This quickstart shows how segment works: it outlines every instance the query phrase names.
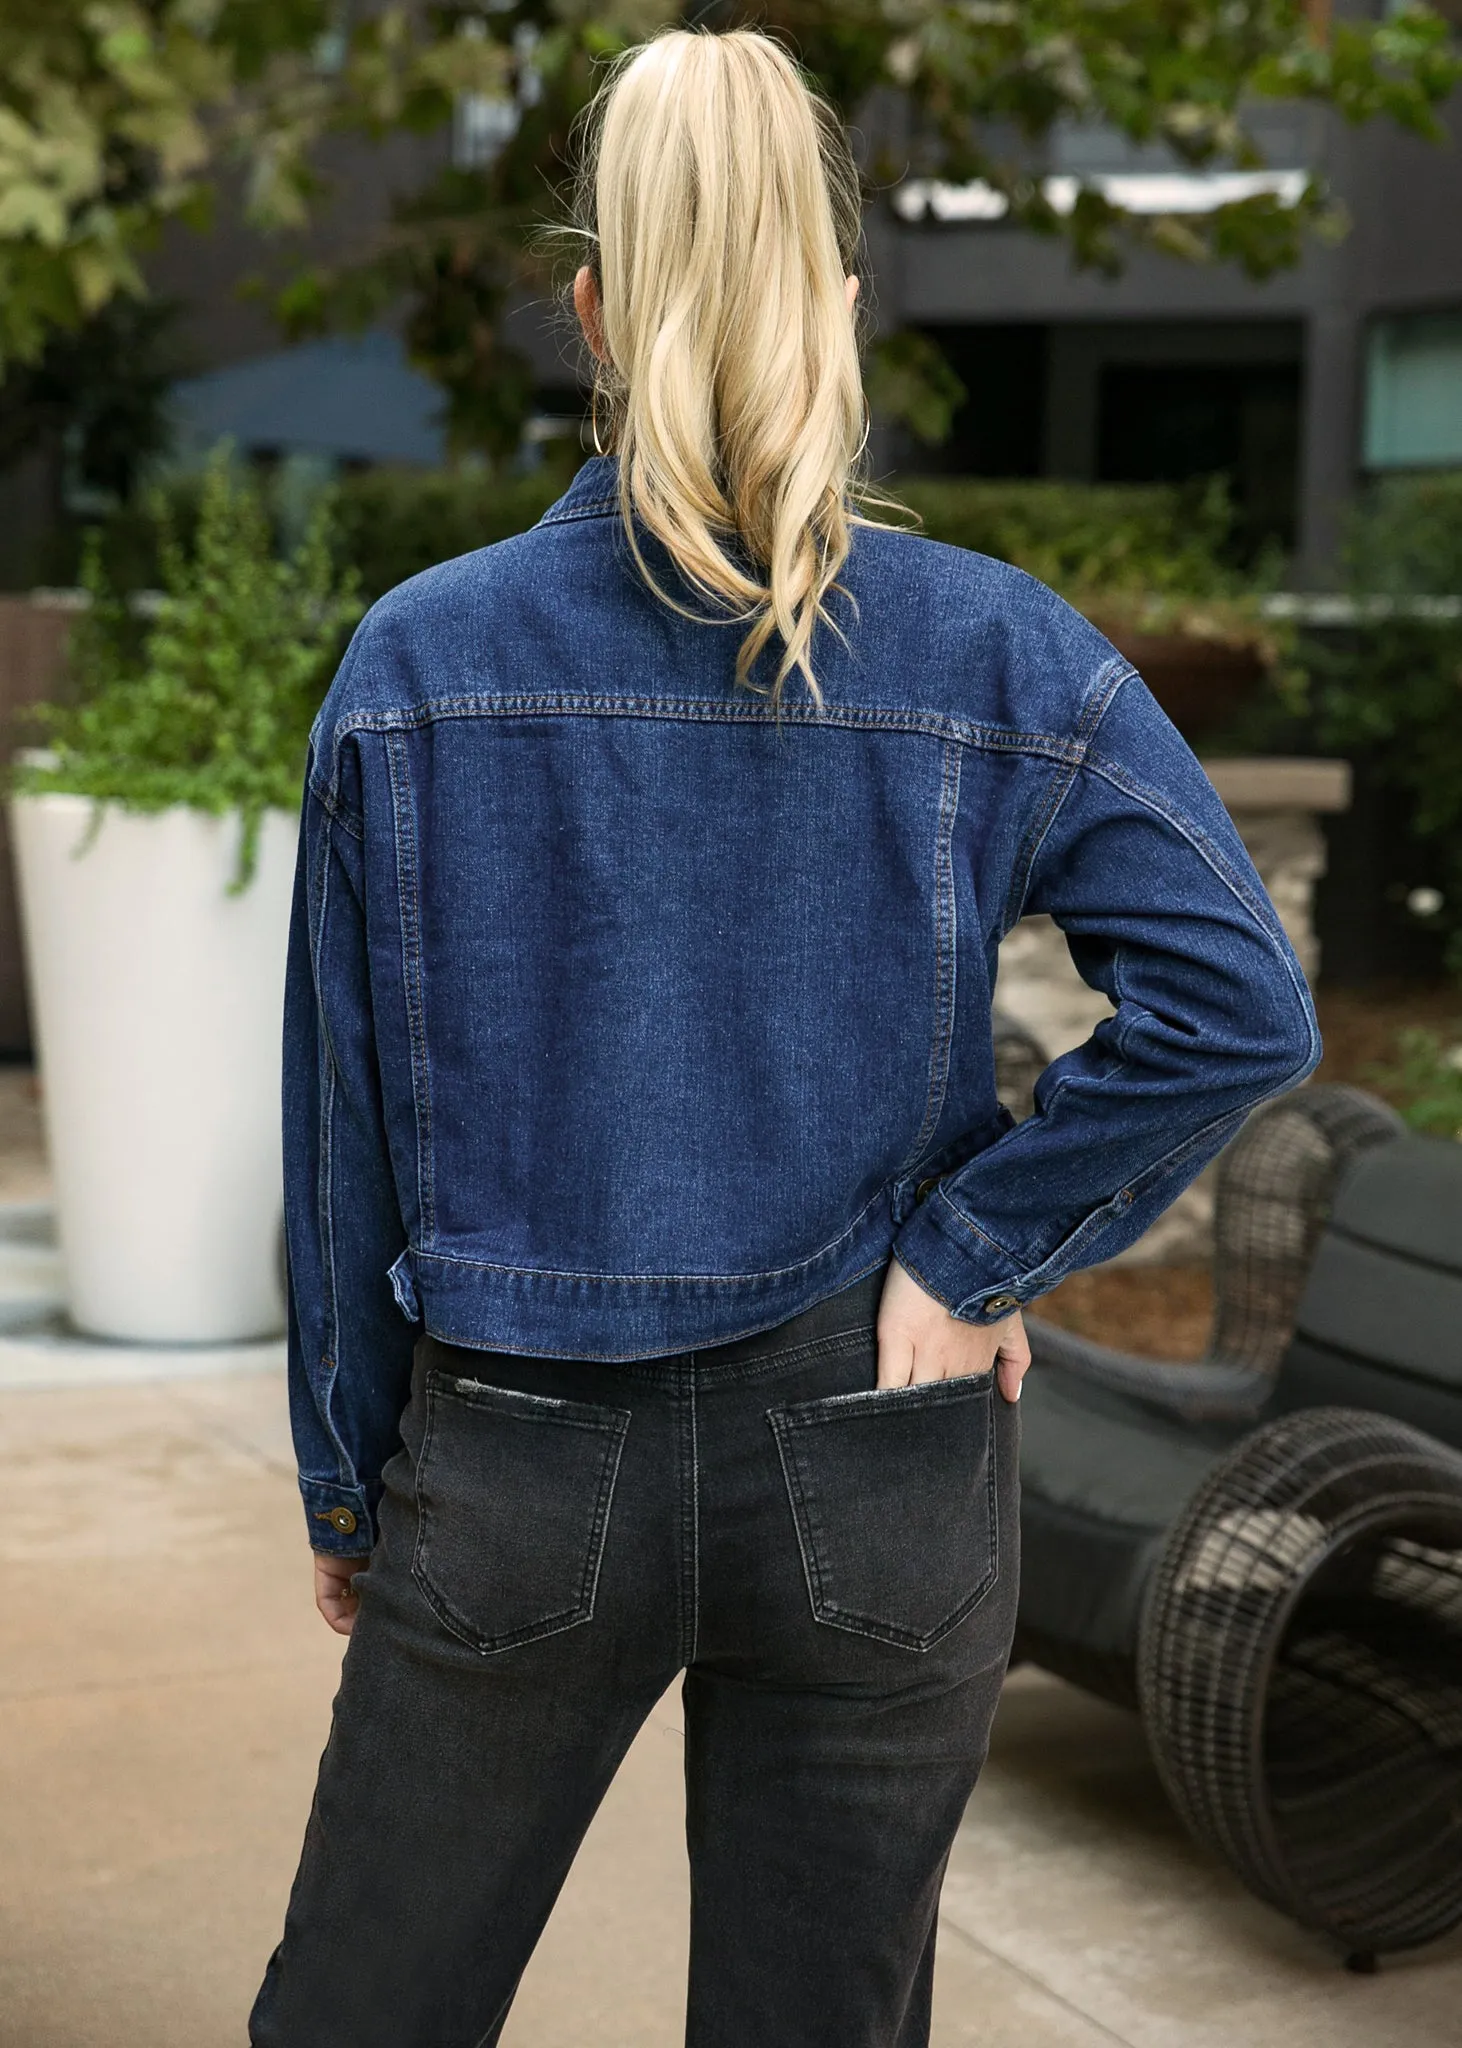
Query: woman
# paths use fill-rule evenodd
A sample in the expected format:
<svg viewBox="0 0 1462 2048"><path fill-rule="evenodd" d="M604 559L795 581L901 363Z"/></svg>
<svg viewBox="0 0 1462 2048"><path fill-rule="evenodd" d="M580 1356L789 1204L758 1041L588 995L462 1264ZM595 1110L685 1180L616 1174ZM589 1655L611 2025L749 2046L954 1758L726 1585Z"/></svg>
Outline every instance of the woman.
<svg viewBox="0 0 1462 2048"><path fill-rule="evenodd" d="M474 2048L493 2041L581 1837L638 1726L683 1671L692 1921L688 2039L695 2048L912 2048L927 2040L937 1902L945 1859L984 1756L1016 1616L1018 1415L1025 1303L1143 1232L1262 1099L1303 1079L1319 1054L1310 995L1261 885L1211 785L1125 660L1050 591L1008 567L851 514L864 422L855 331L858 182L841 133L776 44L757 35L670 32L620 62L590 113L578 311L595 363L598 454L532 531L414 579L379 603L358 631L312 736L285 1033L293 1416L321 1611L351 1642L285 1930L251 2020L255 2048ZM995 1097L990 1002L999 939L1024 912L1050 913L1115 1014L1047 1070L1019 1127Z"/></svg>

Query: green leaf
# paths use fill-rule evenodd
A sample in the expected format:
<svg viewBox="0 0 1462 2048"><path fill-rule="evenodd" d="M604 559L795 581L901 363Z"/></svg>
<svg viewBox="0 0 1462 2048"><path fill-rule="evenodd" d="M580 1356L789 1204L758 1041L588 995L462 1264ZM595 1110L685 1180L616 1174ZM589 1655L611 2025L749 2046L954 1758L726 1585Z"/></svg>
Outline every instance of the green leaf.
<svg viewBox="0 0 1462 2048"><path fill-rule="evenodd" d="M234 468L227 447L216 452L203 477L195 533L185 547L160 505L162 599L142 630L102 573L99 543L92 542L83 565L83 583L92 600L73 637L71 655L78 696L74 704L50 709L44 728L54 764L19 771L21 788L67 790L146 812L181 803L216 813L239 811L245 825L236 887L248 883L263 810L298 803L307 736L347 630L361 613L354 575L333 568L330 551L331 500L320 499L302 544L284 561L274 557L268 514L255 484Z"/></svg>

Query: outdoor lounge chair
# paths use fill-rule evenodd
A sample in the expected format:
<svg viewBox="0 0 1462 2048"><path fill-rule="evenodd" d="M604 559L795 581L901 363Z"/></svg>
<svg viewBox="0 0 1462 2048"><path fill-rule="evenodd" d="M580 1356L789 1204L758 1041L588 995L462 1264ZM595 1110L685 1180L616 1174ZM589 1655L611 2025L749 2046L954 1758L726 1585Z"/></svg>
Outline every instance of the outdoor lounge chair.
<svg viewBox="0 0 1462 2048"><path fill-rule="evenodd" d="M1462 1178L1462 1147L1401 1136L1392 1112L1359 1091L1311 1085L1257 1111L1221 1159L1217 1194L1214 1328L1199 1365L1137 1360L1030 1319L1034 1365L1022 1399L1022 1597L1016 1652L1108 1698L1139 1707L1161 1776L1182 1818L1262 1897L1341 1943L1354 1967L1437 1936L1462 1921L1462 1454Z"/></svg>

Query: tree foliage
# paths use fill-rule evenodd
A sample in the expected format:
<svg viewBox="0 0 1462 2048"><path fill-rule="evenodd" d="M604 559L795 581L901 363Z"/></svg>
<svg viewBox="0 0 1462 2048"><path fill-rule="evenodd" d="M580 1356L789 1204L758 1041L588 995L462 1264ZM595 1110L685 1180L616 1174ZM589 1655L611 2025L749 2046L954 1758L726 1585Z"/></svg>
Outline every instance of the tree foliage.
<svg viewBox="0 0 1462 2048"><path fill-rule="evenodd" d="M1353 515L1342 564L1356 616L1353 629L1332 640L1318 640L1309 650L1312 714L1317 745L1361 760L1378 780L1406 794L1413 835L1432 863L1424 921L1447 934L1447 966L1462 979L1462 602L1462 471L1381 478L1374 483Z"/></svg>
<svg viewBox="0 0 1462 2048"><path fill-rule="evenodd" d="M436 9L387 5L340 35L333 0L0 0L0 365L38 358L52 329L76 327L118 295L145 295L141 261L168 219L206 225L224 176L242 176L247 218L263 228L302 227L321 188L317 160L320 144L332 133L432 127L449 118L458 93L501 91L505 53L495 38L457 34Z"/></svg>
<svg viewBox="0 0 1462 2048"><path fill-rule="evenodd" d="M242 176L249 219L268 228L302 227L322 190L321 145L338 133L432 132L472 108L492 110L492 145L402 198L384 232L327 268L302 269L284 291L279 312L294 333L365 318L405 295L412 357L445 387L453 444L495 452L513 443L527 395L525 367L502 342L501 309L514 288L544 281L531 236L566 165L571 121L594 87L599 60L679 16L661 0L409 0L345 9L328 0L0 0L0 362L38 357L51 329L75 326L119 294L142 292L141 258L164 220L204 221L225 175ZM1439 133L1437 110L1461 75L1445 21L1421 3L1324 26L1314 0L760 0L718 0L692 17L714 27L753 23L785 38L836 104L865 129L870 197L906 177L990 183L1019 225L1067 241L1077 262L1111 270L1138 244L1195 261L1233 262L1258 278L1298 258L1306 233L1335 230L1340 218L1319 178L1290 206L1263 192L1203 214L1132 215L1090 179L1057 204L1044 174L1051 135L1060 124L1105 124L1136 143L1162 143L1188 166L1259 166L1251 112L1265 100L1312 101L1356 123L1383 117L1420 136ZM940 395L897 348L886 369L890 397L927 433L940 431Z"/></svg>

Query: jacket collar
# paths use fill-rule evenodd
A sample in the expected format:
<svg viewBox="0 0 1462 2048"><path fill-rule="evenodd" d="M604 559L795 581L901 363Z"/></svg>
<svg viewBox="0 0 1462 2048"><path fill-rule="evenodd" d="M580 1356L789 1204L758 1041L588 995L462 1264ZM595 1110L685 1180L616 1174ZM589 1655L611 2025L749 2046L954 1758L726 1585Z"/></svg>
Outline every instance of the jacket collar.
<svg viewBox="0 0 1462 2048"><path fill-rule="evenodd" d="M548 508L540 518L539 524L554 523L584 517L601 515L618 510L618 459L613 455L588 457L576 473L566 492Z"/></svg>

